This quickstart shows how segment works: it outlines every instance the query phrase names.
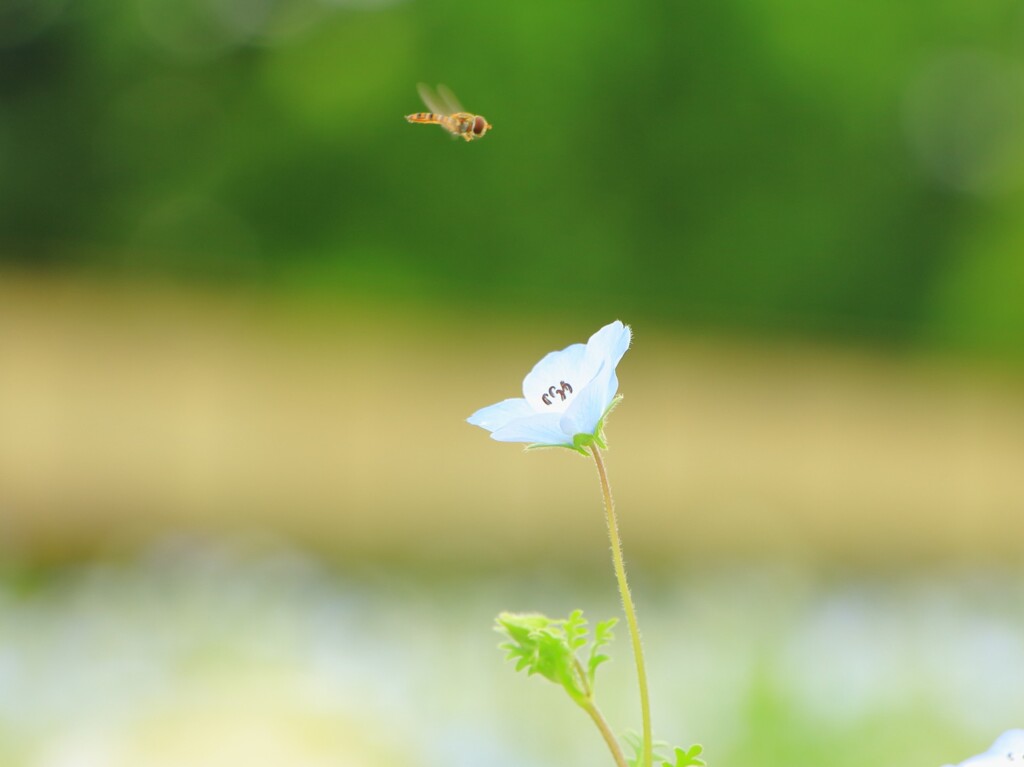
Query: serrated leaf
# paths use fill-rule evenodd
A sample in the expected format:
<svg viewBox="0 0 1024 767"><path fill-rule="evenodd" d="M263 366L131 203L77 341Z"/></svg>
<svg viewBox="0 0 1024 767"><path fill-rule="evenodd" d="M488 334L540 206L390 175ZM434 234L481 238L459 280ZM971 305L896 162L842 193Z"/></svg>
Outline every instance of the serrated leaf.
<svg viewBox="0 0 1024 767"><path fill-rule="evenodd" d="M612 629L618 622L616 617L596 624L594 632L594 640L590 650L590 654L587 663L587 671L588 679L592 688L594 685L596 671L600 664L611 659L607 655L598 652L599 649L610 642L613 638Z"/></svg>
<svg viewBox="0 0 1024 767"><path fill-rule="evenodd" d="M674 765L667 761L662 762L662 767L706 767L706 762L698 757L703 751L703 746L696 744L685 750L677 747L674 751L676 761Z"/></svg>
<svg viewBox="0 0 1024 767"><path fill-rule="evenodd" d="M612 630L618 623L620 619L613 618L600 622L595 626L594 635L595 644L599 646L604 645L613 639Z"/></svg>
<svg viewBox="0 0 1024 767"><path fill-rule="evenodd" d="M599 623L595 628L595 637L584 669L575 653L588 644L588 623L581 610L575 610L566 619L554 620L539 614L525 614L503 613L497 617L495 628L509 640L499 644L499 648L506 652L506 661L514 661L516 671L526 671L528 675L540 675L555 683L560 684L578 704L583 705L591 698L595 671L598 666L609 659L606 654L594 652L612 639L611 628L618 620L613 619Z"/></svg>
<svg viewBox="0 0 1024 767"><path fill-rule="evenodd" d="M627 757L627 762L633 767L638 767L642 763L643 751L643 740L640 734L631 730L624 734L623 739L628 746L633 750L633 757ZM652 757L655 759L665 759L664 753L669 747L668 741L654 740L652 748ZM668 764L666 761L662 764Z"/></svg>
<svg viewBox="0 0 1024 767"><path fill-rule="evenodd" d="M571 649L575 650L587 643L587 620L584 618L581 610L575 610L570 614L569 618L565 620L564 627L567 642Z"/></svg>

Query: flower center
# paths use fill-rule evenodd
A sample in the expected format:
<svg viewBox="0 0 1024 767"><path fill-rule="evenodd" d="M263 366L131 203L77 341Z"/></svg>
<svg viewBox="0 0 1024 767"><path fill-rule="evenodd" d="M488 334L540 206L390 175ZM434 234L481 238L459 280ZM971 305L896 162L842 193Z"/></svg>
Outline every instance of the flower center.
<svg viewBox="0 0 1024 767"><path fill-rule="evenodd" d="M555 403L556 397L561 398L556 401L565 401L568 395L573 393L573 388L567 381L560 381L559 387L551 385L545 394L543 394L541 398L544 404L549 406Z"/></svg>

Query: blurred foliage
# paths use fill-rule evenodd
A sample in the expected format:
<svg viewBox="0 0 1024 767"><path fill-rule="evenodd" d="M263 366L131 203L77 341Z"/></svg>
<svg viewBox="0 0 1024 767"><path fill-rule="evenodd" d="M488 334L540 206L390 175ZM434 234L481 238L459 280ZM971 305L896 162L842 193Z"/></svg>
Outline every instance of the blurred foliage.
<svg viewBox="0 0 1024 767"><path fill-rule="evenodd" d="M323 291L330 296L358 293L476 311L482 306L552 315L577 311L686 324L938 346L1019 359L1024 345L1024 70L1024 13L1016 0L807 5L790 0L704 3L665 0L486 3L449 0L129 0L121 3L9 0L0 11L0 263ZM496 128L472 146L447 140L439 129L407 125L401 116L419 109L415 82L446 83Z"/></svg>

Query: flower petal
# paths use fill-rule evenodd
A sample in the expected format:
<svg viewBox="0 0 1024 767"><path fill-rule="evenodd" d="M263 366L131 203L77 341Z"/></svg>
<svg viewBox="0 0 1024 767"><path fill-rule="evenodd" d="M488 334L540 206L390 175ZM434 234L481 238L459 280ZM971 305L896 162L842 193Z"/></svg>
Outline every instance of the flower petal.
<svg viewBox="0 0 1024 767"><path fill-rule="evenodd" d="M592 379L599 366L588 359L587 348L584 344L576 343L563 350L549 353L537 363L523 381L523 393L526 400L537 413L563 412L569 405L573 394L584 387Z"/></svg>
<svg viewBox="0 0 1024 767"><path fill-rule="evenodd" d="M996 767L1024 758L1024 730L1018 729L1007 731L998 737L989 750L977 756L971 758L961 763L960 767Z"/></svg>
<svg viewBox="0 0 1024 767"><path fill-rule="evenodd" d="M606 364L600 370L592 382L579 393L561 418L560 425L561 430L571 436L582 433L593 434L597 428L599 421L613 400L618 387L618 381L613 364Z"/></svg>
<svg viewBox="0 0 1024 767"><path fill-rule="evenodd" d="M542 413L515 420L499 430L494 431L491 436L497 441L510 442L523 442L544 445L572 445L572 438L564 433L558 426L560 413Z"/></svg>
<svg viewBox="0 0 1024 767"><path fill-rule="evenodd" d="M608 360L613 368L617 365L628 348L631 341L631 329L620 321L616 320L602 328L591 336L586 345L588 359Z"/></svg>
<svg viewBox="0 0 1024 767"><path fill-rule="evenodd" d="M477 411L467 421L491 431L493 440L572 447L578 435L594 435L602 418L612 403L619 387L615 369L631 342L631 328L616 320L593 334L586 344L573 344L560 351L551 352L537 363L523 381L523 399L510 399Z"/></svg>
<svg viewBox="0 0 1024 767"><path fill-rule="evenodd" d="M521 398L512 398L478 410L467 419L468 423L481 427L493 432L506 426L512 421L534 415L533 411L525 400Z"/></svg>

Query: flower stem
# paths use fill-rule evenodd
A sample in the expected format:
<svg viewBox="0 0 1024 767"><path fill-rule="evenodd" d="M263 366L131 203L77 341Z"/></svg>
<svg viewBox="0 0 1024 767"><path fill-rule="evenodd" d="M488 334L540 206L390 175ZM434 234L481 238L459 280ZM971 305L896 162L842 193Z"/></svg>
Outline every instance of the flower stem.
<svg viewBox="0 0 1024 767"><path fill-rule="evenodd" d="M625 614L630 633L637 671L642 715L642 767L652 767L652 733L648 687L642 646L635 609L628 585L612 495L604 464L598 447L592 444L591 449L598 471L603 494L614 567Z"/></svg>
<svg viewBox="0 0 1024 767"><path fill-rule="evenodd" d="M580 704L596 724L611 751L617 767L629 767L626 759L618 742L605 719L594 703L588 699L584 704Z"/></svg>
<svg viewBox="0 0 1024 767"><path fill-rule="evenodd" d="M575 655L573 659L576 679L584 694L581 698L573 698L583 708L596 724L611 752L617 767L630 767L622 751L621 746L611 729L593 700L593 691L587 673L579 659Z"/></svg>

